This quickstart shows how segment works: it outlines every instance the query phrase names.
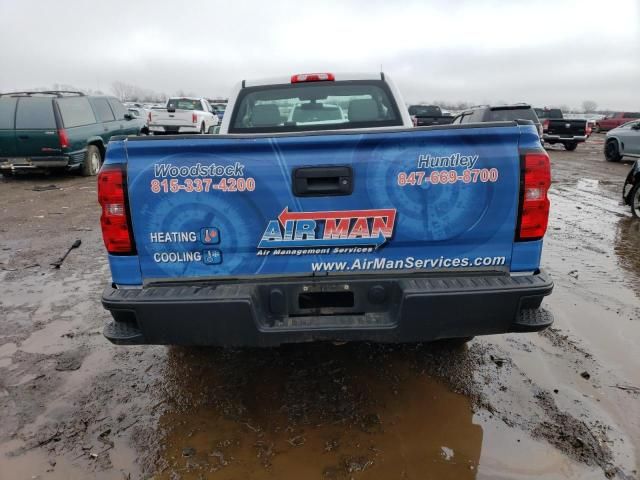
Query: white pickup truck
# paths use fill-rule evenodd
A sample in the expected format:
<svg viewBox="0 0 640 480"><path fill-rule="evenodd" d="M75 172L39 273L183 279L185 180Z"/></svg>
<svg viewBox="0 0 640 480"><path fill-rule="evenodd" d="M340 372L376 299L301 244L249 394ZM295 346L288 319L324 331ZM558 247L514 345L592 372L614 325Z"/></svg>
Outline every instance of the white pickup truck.
<svg viewBox="0 0 640 480"><path fill-rule="evenodd" d="M204 98L182 97L174 97L168 99L166 108L162 109L154 109L149 114L149 131L155 134L200 133L200 134L213 133L213 128L219 124L219 117L212 110L208 101Z"/></svg>
<svg viewBox="0 0 640 480"><path fill-rule="evenodd" d="M316 340L339 341L421 342L447 338L462 344L475 335L542 330L552 324L553 316L539 306L554 284L539 265L549 212L550 165L533 122L522 120L414 128L403 100L390 78L382 73L356 74L311 73L240 83L231 97L218 135L193 135L169 138L137 136L111 140L98 182L98 195L103 208L101 222L112 275L101 300L114 319L103 332L115 344L155 344L265 346Z"/></svg>

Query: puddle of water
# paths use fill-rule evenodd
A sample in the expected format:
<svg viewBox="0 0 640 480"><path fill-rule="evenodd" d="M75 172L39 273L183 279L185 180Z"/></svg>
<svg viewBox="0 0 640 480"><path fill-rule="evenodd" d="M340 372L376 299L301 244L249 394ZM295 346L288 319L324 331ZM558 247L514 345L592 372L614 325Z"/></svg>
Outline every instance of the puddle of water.
<svg viewBox="0 0 640 480"><path fill-rule="evenodd" d="M400 350L384 351L373 347L310 345L283 350L240 352L230 355L209 350L187 351L172 348L168 358L168 411L160 418L160 429L167 434L159 443L165 447L160 456L158 478L167 479L175 472L185 479L206 477L215 473L215 478L228 479L324 478L409 479L436 478L445 479L505 478L513 479L564 478L600 478L602 471L577 464L544 442L535 440L523 431L509 427L486 411L475 416L469 399L452 391L422 370L424 358L419 350L410 353Z"/></svg>
<svg viewBox="0 0 640 480"><path fill-rule="evenodd" d="M168 432L161 461L167 467L158 478L170 478L170 472L175 471L188 478L217 471L216 478L330 478L341 479L364 473L367 479L420 478L428 471L436 478L471 479L476 476L483 438L482 428L473 422L470 402L466 397L455 394L433 379L412 370L412 366L400 357L393 358L390 366L373 369L367 360L353 354L351 347L333 348L310 346L316 353L296 355L301 360L316 362L308 365L285 365L268 353L254 352L261 360L242 355L232 361L239 369L225 365L225 359L203 351L196 358L170 358L173 379L178 379L178 401L170 411L161 418L161 429Z"/></svg>
<svg viewBox="0 0 640 480"><path fill-rule="evenodd" d="M238 479L323 478L340 480L354 478L381 479L463 479L485 478L534 479L543 478L601 478L601 470L590 477L591 469L576 464L544 442L534 440L524 431L508 426L485 410L474 416L469 399L450 390L422 370L433 350L424 348L386 347L352 344L339 347L323 344L285 346L279 349L230 351L226 350L169 348L153 358L160 372L160 387L153 390L153 403L168 407L157 425L145 431L143 438L111 437L117 444L108 453L113 470L101 470L99 463L77 448L56 457L47 456L47 447L34 449L17 457L0 457L4 470L12 472L12 478L30 478L36 474L46 478L120 478L120 471L139 475L139 464L155 457L158 446L162 448L154 478L169 479L174 471L184 480L204 478ZM71 392L53 401L28 427L31 433L74 414L72 404L79 389L105 365L114 362L111 353L98 349L84 358L81 369L70 373L59 389ZM0 444L0 456L25 446L18 441ZM91 439L77 440L103 448L94 438L100 430L92 426ZM47 472L51 458L58 462L52 472ZM452 363L459 357L445 353ZM133 441L138 453L131 449L129 440ZM117 417L117 411L109 409L111 417ZM132 407L124 401L124 412Z"/></svg>

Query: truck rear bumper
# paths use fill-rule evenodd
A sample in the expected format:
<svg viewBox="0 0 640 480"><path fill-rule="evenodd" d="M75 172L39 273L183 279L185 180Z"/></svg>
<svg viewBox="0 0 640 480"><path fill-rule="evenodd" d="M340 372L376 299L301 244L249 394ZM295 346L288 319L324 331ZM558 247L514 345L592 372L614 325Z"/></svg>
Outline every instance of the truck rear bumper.
<svg viewBox="0 0 640 480"><path fill-rule="evenodd" d="M166 134L189 133L200 133L200 124L196 125L149 125L149 131L153 133L160 134L166 133Z"/></svg>
<svg viewBox="0 0 640 480"><path fill-rule="evenodd" d="M69 165L69 156L52 156L50 157L10 157L0 158L0 170L30 170L44 168L63 168Z"/></svg>
<svg viewBox="0 0 640 480"><path fill-rule="evenodd" d="M566 136L551 134L544 134L542 138L546 141L551 141L560 143L561 142L573 142L578 143L585 142L588 137L586 136Z"/></svg>
<svg viewBox="0 0 640 480"><path fill-rule="evenodd" d="M343 277L262 283L196 283L146 286L140 289L105 288L102 299L104 306L115 319L105 327L104 336L115 344L164 344L242 346L265 346L312 341L422 342L442 339L521 331L536 331L548 327L553 321L551 314L539 308L543 297L551 293L554 284L545 272L525 276L460 274L447 276L361 277Z"/></svg>

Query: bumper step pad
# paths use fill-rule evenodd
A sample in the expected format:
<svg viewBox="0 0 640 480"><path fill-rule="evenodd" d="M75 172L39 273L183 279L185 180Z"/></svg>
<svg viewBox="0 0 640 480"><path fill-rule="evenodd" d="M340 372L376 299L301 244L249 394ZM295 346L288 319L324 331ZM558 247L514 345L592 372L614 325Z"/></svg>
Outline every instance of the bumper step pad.
<svg viewBox="0 0 640 480"><path fill-rule="evenodd" d="M112 321L107 323L103 331L104 336L114 344L123 345L137 345L145 342L141 331L135 323Z"/></svg>
<svg viewBox="0 0 640 480"><path fill-rule="evenodd" d="M514 324L514 330L525 332L532 331L538 331L548 327L553 323L554 318L552 313L542 308L535 309L525 309L521 310Z"/></svg>

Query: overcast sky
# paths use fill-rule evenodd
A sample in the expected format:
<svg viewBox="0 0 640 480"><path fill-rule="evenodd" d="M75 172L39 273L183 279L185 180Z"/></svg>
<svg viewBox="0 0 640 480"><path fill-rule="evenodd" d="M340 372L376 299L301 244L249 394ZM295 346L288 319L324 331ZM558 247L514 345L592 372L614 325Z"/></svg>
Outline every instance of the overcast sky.
<svg viewBox="0 0 640 480"><path fill-rule="evenodd" d="M584 100L595 100L601 108L640 110L640 0L590 1L436 1L428 2L361 0L326 1L286 1L140 0L91 2L84 0L0 0L0 91L65 84L110 92L112 83L118 80L170 94L181 90L207 96L226 96L234 84L242 79L316 71L379 71L380 67L396 80L407 101L529 102L537 105L566 105L579 107Z"/></svg>

